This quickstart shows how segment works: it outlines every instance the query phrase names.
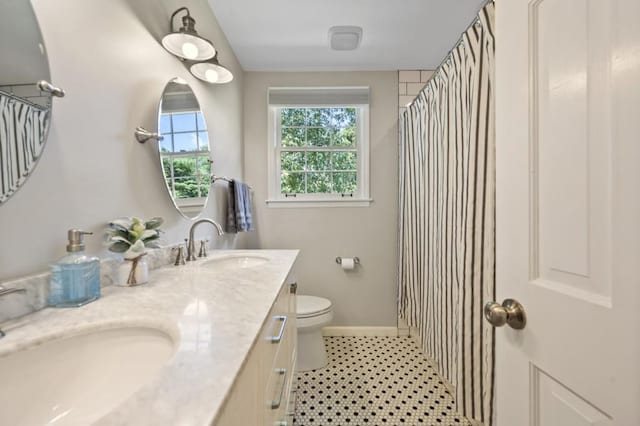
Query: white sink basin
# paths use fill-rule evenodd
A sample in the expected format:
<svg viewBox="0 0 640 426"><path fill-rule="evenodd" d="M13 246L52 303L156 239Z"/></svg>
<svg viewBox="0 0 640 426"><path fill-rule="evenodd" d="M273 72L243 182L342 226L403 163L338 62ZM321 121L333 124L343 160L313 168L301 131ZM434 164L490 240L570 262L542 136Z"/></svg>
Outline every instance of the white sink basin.
<svg viewBox="0 0 640 426"><path fill-rule="evenodd" d="M248 268L258 266L263 264L269 262L269 258L255 255L229 255L204 262L202 266L205 267L212 267L214 268L219 267Z"/></svg>
<svg viewBox="0 0 640 426"><path fill-rule="evenodd" d="M6 355L0 358L0 403L3 407L0 413L0 424L13 425L89 425L116 407L153 378L174 353L174 342L168 334L152 328L133 327L96 331L72 337L47 341L40 345Z"/></svg>

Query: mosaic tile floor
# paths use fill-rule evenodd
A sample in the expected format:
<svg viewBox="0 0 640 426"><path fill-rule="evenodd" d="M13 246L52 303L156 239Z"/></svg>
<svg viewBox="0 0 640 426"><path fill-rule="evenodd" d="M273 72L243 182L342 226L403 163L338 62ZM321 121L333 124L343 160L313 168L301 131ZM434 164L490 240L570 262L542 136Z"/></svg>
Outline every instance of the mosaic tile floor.
<svg viewBox="0 0 640 426"><path fill-rule="evenodd" d="M413 339L406 337L324 337L329 357L329 365L324 369L298 374L297 404L294 425L302 426L352 425L356 426L373 425L423 425L470 426L469 421L455 411L453 398L438 375Z"/></svg>

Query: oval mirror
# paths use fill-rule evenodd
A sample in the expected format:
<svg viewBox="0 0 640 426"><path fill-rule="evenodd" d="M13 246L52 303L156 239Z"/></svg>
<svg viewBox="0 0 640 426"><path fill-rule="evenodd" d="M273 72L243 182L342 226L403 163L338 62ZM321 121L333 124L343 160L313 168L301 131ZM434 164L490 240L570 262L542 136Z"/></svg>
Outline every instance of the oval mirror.
<svg viewBox="0 0 640 426"><path fill-rule="evenodd" d="M37 82L41 80L50 81L49 66L43 39L30 0L0 1L0 79L0 204L6 202L26 181L34 169L43 151L51 118L51 96L39 89Z"/></svg>
<svg viewBox="0 0 640 426"><path fill-rule="evenodd" d="M201 213L205 206L209 192L211 176L211 163L208 132L203 115L196 97L188 84L178 77L169 81L164 90L159 108L158 131L162 137L158 144L161 164L167 189L175 206L181 214L187 218L195 218Z"/></svg>

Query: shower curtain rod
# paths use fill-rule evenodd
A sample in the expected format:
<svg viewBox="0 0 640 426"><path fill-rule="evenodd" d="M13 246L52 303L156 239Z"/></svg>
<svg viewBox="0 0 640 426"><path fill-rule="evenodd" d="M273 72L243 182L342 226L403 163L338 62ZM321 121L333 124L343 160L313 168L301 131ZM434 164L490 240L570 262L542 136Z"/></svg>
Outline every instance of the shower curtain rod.
<svg viewBox="0 0 640 426"><path fill-rule="evenodd" d="M435 69L432 75L425 83L423 89L433 78L441 69L443 65L447 61L454 50L463 42L466 31L478 22L480 18L477 14L474 19L466 26L464 31L461 34L459 38L454 45L445 55L443 59ZM491 3L495 3L495 0L488 0L483 3L478 11L478 13L486 6ZM407 106L411 105L416 101L417 95L416 96Z"/></svg>
<svg viewBox="0 0 640 426"><path fill-rule="evenodd" d="M37 104L29 100L13 94L0 89L0 95L3 95L11 99L21 102L39 110L44 111L48 110L48 108L42 105Z"/></svg>

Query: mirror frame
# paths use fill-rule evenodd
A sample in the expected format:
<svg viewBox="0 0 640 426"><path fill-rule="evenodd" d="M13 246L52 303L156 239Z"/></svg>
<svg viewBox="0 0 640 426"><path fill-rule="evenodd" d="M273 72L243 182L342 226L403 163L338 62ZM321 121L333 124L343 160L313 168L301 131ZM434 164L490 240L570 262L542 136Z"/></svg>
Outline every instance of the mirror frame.
<svg viewBox="0 0 640 426"><path fill-rule="evenodd" d="M168 81L165 85L158 103L157 114L157 134L162 137L158 141L157 151L158 153L160 170L164 181L164 185L171 200L173 205L180 215L189 220L195 220L200 217L207 207L211 194L212 185L211 180L212 173L209 169L208 182L208 189L207 194L202 205L198 205L199 209L198 213L192 216L188 215L184 210L184 206L180 206L178 200L180 199L175 197L165 172L163 161L162 144L165 136L161 131L161 121L163 101L168 88L171 83L183 85L187 87L190 91L197 104L198 109L205 127L205 131L207 136L208 153L207 155L210 166L212 165L211 154L211 144L209 128L203 113L200 102L197 97L195 92L191 86L181 77L174 77ZM203 156L204 151L194 151L194 157ZM194 132L201 133L196 124Z"/></svg>
<svg viewBox="0 0 640 426"><path fill-rule="evenodd" d="M20 172L16 181L8 184L7 192L3 193L2 187L0 187L0 206L6 204L26 183L34 172L44 152L48 140L53 118L53 93L44 89L38 84L43 80L46 82L51 81L51 70L48 52L40 24L37 16L31 2L29 0L28 7L32 15L39 42L41 52L44 57L43 61L45 66L44 75L40 77L35 81L31 83L0 84L0 90L18 98L23 98L10 92L1 89L7 87L15 88L33 86L39 93L38 98L46 98L46 123L41 134L41 139L37 146L38 150L37 154L32 155L31 162L26 166L26 170ZM5 173L2 169L2 163L0 163L0 174L7 176L9 171ZM29 101L26 95L24 98L28 104L38 103ZM24 151L19 154L13 154L16 156L24 155ZM9 143L15 145L15 140L11 140ZM13 162L15 166L20 167Z"/></svg>

